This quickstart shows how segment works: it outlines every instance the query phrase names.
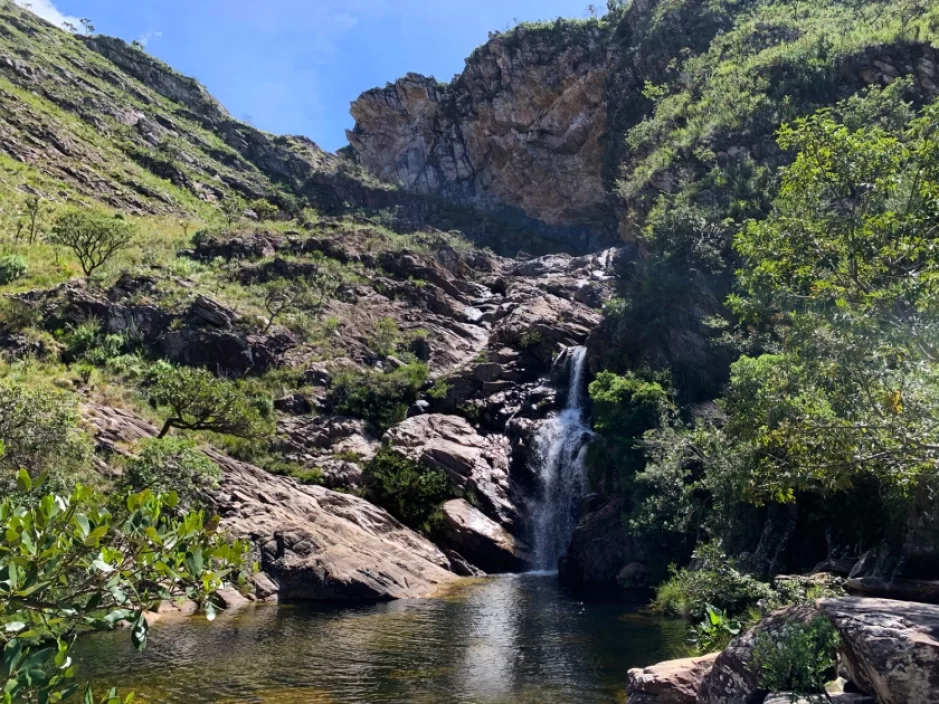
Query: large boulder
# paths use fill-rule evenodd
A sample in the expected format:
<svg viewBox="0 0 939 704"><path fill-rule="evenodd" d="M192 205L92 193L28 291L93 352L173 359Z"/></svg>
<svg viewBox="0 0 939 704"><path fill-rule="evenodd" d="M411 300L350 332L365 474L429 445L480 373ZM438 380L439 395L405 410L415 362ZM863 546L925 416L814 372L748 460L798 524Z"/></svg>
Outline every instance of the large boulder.
<svg viewBox="0 0 939 704"><path fill-rule="evenodd" d="M841 636L842 666L851 681L874 696L880 704L939 704L939 606L880 599L847 597L819 600L818 607L835 625Z"/></svg>
<svg viewBox="0 0 939 704"><path fill-rule="evenodd" d="M753 667L754 647L763 634L776 641L788 624L796 622L808 623L818 616L818 611L812 606L795 606L776 611L736 638L729 645L717 658L702 683L697 702L701 704L761 704L769 692L760 687L758 674Z"/></svg>
<svg viewBox="0 0 939 704"><path fill-rule="evenodd" d="M627 688L627 704L695 704L704 678L712 669L717 654L668 661L644 668L629 669Z"/></svg>
<svg viewBox="0 0 939 704"><path fill-rule="evenodd" d="M410 418L389 430L384 437L387 444L402 455L431 467L445 471L458 486L472 492L484 513L511 530L517 526L519 517L518 510L510 499L508 443L504 436L483 437L464 418L439 414L427 414Z"/></svg>
<svg viewBox="0 0 939 704"><path fill-rule="evenodd" d="M220 488L213 495L213 506L222 518L222 527L234 536L251 540L258 548L261 567L279 586L280 599L311 600L385 600L430 596L455 579L448 558L429 541L404 526L383 510L358 497L331 491L323 487L302 485L290 478L274 476L260 469L209 450L208 455L221 467L222 477Z"/></svg>
<svg viewBox="0 0 939 704"><path fill-rule="evenodd" d="M441 509L443 517L443 540L476 566L488 572L494 573L520 571L528 566L528 550L526 546L497 523L472 506L465 499L455 499L444 504Z"/></svg>

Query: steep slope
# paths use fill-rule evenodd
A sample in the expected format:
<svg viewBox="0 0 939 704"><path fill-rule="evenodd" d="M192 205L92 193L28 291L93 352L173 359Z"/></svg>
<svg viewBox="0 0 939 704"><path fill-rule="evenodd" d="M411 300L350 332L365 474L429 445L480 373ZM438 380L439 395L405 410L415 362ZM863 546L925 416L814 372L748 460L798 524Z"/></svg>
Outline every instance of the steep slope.
<svg viewBox="0 0 939 704"><path fill-rule="evenodd" d="M95 200L130 213L201 217L211 215L214 205L232 193L250 200L266 198L292 217L307 207L338 216L353 211L382 217L384 222L402 233L430 226L444 230L459 229L479 243L508 255L521 249L538 254L558 250L582 252L601 244L594 234L583 229L551 227L510 209L484 214L437 199L415 196L378 181L347 160L325 152L306 137L272 135L232 118L199 82L181 75L141 49L114 38L74 36L52 26L7 0L0 4L0 187L6 194L26 190L58 203L71 199Z"/></svg>

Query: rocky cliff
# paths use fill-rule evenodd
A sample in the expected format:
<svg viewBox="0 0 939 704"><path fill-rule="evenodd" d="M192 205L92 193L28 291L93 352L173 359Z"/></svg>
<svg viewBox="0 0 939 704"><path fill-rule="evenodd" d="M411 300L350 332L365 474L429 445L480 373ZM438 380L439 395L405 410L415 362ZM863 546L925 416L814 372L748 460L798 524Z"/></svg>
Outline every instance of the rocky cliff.
<svg viewBox="0 0 939 704"><path fill-rule="evenodd" d="M382 89L369 90L353 103L351 111L357 126L347 135L360 163L380 178L416 191L484 205L510 204L550 224L580 224L608 229L612 216L602 173L607 136L606 88L610 63L608 29L592 24L526 31L495 37L468 58L465 71L449 85L412 73Z"/></svg>

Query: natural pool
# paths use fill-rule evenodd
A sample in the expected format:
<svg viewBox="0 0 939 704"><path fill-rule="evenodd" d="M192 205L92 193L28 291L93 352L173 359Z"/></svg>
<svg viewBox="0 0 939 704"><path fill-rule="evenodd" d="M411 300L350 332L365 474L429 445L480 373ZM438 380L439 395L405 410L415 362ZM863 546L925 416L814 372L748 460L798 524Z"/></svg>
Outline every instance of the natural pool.
<svg viewBox="0 0 939 704"><path fill-rule="evenodd" d="M119 681L137 693L137 701L184 703L207 702L345 704L589 704L625 701L626 670L673 657L686 636L682 623L642 616L621 605L583 602L565 593L551 575L515 575L471 581L444 598L359 606L310 604L266 606L223 615L211 624L201 618L172 620L153 627L150 647L143 654L133 651L128 633L97 634L84 640L78 650L82 676L89 676L101 690Z"/></svg>

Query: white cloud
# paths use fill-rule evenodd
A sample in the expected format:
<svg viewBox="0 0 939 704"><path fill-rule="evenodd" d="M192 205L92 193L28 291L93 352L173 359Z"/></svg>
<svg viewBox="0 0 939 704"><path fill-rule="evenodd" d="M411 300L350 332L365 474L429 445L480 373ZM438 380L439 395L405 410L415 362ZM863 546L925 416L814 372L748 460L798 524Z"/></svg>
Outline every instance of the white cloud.
<svg viewBox="0 0 939 704"><path fill-rule="evenodd" d="M38 16L57 26L62 27L66 24L70 24L75 27L79 27L79 18L65 15L57 9L51 0L15 0L16 4L27 8Z"/></svg>
<svg viewBox="0 0 939 704"><path fill-rule="evenodd" d="M160 39L162 36L162 32L156 30L150 29L140 35L137 40L142 46L146 47L151 41Z"/></svg>

